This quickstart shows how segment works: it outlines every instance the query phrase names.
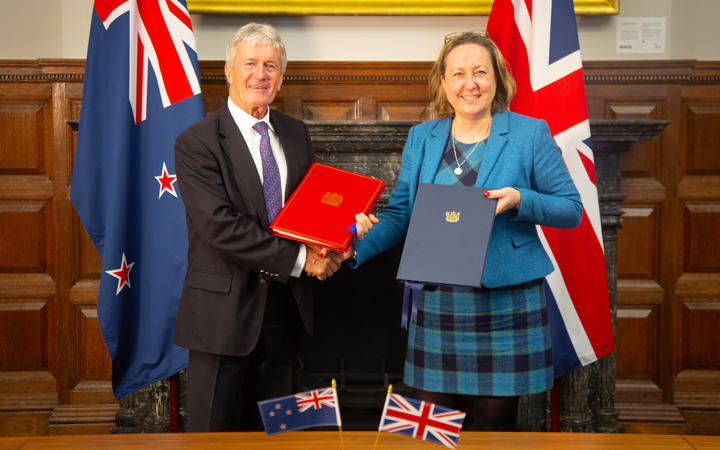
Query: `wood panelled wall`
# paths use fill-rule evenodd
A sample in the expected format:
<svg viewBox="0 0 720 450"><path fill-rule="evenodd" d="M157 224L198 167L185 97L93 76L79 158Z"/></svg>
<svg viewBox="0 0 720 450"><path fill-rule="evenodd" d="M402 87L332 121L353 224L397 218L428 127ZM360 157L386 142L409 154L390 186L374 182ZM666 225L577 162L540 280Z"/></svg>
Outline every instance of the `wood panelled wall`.
<svg viewBox="0 0 720 450"><path fill-rule="evenodd" d="M720 189L720 64L689 61L655 62L591 62L584 65L589 112L592 119L672 119L657 141L636 143L622 159L625 221L618 242L617 405L625 430L720 434ZM100 260L68 200L76 135L64 121L80 117L84 61L64 60L32 61L0 61L0 435L50 434L109 431L117 406L110 389L110 363L97 323L95 299L100 272ZM426 80L431 63L354 63L290 62L275 108L307 120L427 120L433 116L427 108ZM214 111L227 99L220 61L200 64L206 111Z"/></svg>
<svg viewBox="0 0 720 450"><path fill-rule="evenodd" d="M718 63L665 62L640 64L602 63L592 64L586 72L590 117L610 119L668 119L673 121L656 141L636 144L623 158L621 191L628 196L623 204L624 222L618 242L617 377L616 401L621 412L621 420L642 422L647 415L656 415L658 423L678 424L682 418L687 432L720 434L720 311L720 92Z"/></svg>

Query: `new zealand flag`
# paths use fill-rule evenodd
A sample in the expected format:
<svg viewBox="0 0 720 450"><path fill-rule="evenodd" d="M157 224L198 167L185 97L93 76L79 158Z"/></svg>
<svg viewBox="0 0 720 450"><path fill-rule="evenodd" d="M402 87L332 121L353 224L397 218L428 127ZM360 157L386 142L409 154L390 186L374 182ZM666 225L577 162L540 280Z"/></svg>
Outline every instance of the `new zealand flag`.
<svg viewBox="0 0 720 450"><path fill-rule="evenodd" d="M292 395L258 402L258 406L265 430L268 435L320 426L342 426L336 388L332 387L299 393Z"/></svg>
<svg viewBox="0 0 720 450"><path fill-rule="evenodd" d="M78 140L71 187L71 200L103 260L97 306L100 327L112 360L112 383L115 396L120 398L156 381L172 375L187 366L187 351L171 343L179 297L186 268L187 238L183 203L178 196L174 166L174 141L180 132L204 116L190 16L183 0L95 0L89 42Z"/></svg>

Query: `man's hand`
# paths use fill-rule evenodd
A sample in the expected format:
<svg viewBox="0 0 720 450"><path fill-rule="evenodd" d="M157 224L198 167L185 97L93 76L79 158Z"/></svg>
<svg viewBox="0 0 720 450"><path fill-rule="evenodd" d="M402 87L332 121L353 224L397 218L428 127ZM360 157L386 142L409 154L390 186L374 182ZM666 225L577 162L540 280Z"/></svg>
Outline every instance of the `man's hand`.
<svg viewBox="0 0 720 450"><path fill-rule="evenodd" d="M339 268L343 260L343 254L336 251L330 251L327 249L306 244L306 260L304 269L308 276L316 276L319 280L324 280L332 276Z"/></svg>
<svg viewBox="0 0 720 450"><path fill-rule="evenodd" d="M505 188L494 190L489 190L484 193L487 198L498 200L496 207L495 215L498 215L508 210L518 207L521 202L521 195L518 190L510 187L503 187Z"/></svg>
<svg viewBox="0 0 720 450"><path fill-rule="evenodd" d="M345 252L340 252L306 244L306 260L304 269L308 276L316 276L319 280L324 280L332 276L339 268L344 261L353 256L355 250L352 246ZM364 236L379 220L372 214L368 216L362 213L355 215L356 221L356 240L362 240Z"/></svg>

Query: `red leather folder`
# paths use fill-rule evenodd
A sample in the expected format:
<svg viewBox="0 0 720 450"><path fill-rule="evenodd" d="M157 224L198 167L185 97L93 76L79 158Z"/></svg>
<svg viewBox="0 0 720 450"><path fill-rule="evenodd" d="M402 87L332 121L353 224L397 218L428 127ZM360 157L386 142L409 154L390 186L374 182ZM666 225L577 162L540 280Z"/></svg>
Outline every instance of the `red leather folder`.
<svg viewBox="0 0 720 450"><path fill-rule="evenodd" d="M385 186L385 181L318 163L313 163L269 228L270 233L286 238L339 251L346 251L352 243L353 233L348 229L356 223L355 214L362 213L368 214L376 203Z"/></svg>

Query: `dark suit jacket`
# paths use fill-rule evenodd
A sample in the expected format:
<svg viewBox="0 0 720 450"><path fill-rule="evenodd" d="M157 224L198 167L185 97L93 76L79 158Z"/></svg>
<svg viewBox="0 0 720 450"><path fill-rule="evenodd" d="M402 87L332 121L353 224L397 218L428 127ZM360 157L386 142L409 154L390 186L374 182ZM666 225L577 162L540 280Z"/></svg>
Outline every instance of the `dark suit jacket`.
<svg viewBox="0 0 720 450"><path fill-rule="evenodd" d="M289 277L297 258L299 244L267 233L268 221L261 182L255 165L245 142L226 104L220 110L189 127L177 139L175 149L175 165L180 191L185 204L189 244L187 270L175 325L174 341L177 345L210 353L239 356L246 355L254 349L260 334L270 281L288 283L297 302L307 332L312 330L312 302L309 278L303 274L300 278ZM303 122L271 110L270 119L283 147L288 169L286 198L293 192L314 159L310 138Z"/></svg>

